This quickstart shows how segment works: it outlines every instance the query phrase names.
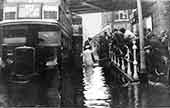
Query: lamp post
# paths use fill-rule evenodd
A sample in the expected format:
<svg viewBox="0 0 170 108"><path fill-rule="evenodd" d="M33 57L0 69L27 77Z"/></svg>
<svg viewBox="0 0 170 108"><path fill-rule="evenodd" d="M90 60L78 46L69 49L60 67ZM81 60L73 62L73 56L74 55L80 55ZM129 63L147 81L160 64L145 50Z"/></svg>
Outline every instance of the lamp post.
<svg viewBox="0 0 170 108"><path fill-rule="evenodd" d="M139 32L140 46L140 71L139 78L140 76L141 83L147 83L147 79L148 81L147 77L146 68L145 59L144 44L144 38L143 23L142 8L141 4L141 0L137 0L137 7L138 13L139 27Z"/></svg>

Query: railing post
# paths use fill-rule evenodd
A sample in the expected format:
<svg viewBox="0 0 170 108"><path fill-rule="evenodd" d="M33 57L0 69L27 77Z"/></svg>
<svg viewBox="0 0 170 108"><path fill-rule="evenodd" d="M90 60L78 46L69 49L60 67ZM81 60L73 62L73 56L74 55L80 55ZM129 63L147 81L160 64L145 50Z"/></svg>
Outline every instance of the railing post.
<svg viewBox="0 0 170 108"><path fill-rule="evenodd" d="M125 70L124 58L122 56L122 63L121 68L124 72Z"/></svg>
<svg viewBox="0 0 170 108"><path fill-rule="evenodd" d="M137 56L136 52L137 48L136 44L136 40L133 40L133 48L132 46L133 50L133 64L134 72L133 77L135 80L139 80L139 77L137 71L137 63L138 65L137 60Z"/></svg>
<svg viewBox="0 0 170 108"><path fill-rule="evenodd" d="M130 51L128 47L127 48L127 66L128 64L127 69L127 74L130 76L132 76L131 68L130 59Z"/></svg>
<svg viewBox="0 0 170 108"><path fill-rule="evenodd" d="M117 57L118 61L117 62L117 66L120 67L120 60L119 59L121 58Z"/></svg>
<svg viewBox="0 0 170 108"><path fill-rule="evenodd" d="M114 52L114 64L116 64L116 54Z"/></svg>

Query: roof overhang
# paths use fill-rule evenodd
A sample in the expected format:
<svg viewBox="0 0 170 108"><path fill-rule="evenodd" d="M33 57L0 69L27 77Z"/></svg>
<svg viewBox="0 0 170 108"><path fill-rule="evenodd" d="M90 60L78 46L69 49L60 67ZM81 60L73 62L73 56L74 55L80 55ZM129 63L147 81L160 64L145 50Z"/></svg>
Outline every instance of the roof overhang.
<svg viewBox="0 0 170 108"><path fill-rule="evenodd" d="M90 13L102 12L109 11L120 10L129 9L133 9L137 7L137 3L136 0L67 0L69 6L72 12L75 13L79 14ZM142 7L146 8L147 7L151 6L156 0L141 0L142 4Z"/></svg>

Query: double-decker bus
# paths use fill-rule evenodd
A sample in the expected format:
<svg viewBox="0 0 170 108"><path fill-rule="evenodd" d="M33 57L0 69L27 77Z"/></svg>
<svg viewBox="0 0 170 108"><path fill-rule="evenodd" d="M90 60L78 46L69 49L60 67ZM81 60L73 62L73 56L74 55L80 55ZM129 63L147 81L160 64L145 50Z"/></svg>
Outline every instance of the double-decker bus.
<svg viewBox="0 0 170 108"><path fill-rule="evenodd" d="M4 0L3 15L3 19L0 23L0 32L2 51L2 59L5 64L2 71L6 75L8 79L13 80L24 81L29 79L38 74L40 75L49 70L56 70L58 66L62 64L68 62L70 52L72 48L71 43L72 45L72 37L71 18L67 11L68 10L64 0L27 0L29 1L21 0Z"/></svg>

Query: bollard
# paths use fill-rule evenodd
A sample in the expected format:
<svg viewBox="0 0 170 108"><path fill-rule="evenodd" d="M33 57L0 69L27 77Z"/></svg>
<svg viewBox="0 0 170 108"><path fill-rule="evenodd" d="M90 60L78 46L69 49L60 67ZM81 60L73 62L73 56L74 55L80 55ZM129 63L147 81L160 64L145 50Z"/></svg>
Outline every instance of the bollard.
<svg viewBox="0 0 170 108"><path fill-rule="evenodd" d="M127 74L130 76L132 76L131 68L130 59L130 51L128 47L127 48L127 63L128 61L127 66Z"/></svg>
<svg viewBox="0 0 170 108"><path fill-rule="evenodd" d="M133 64L134 72L133 77L135 80L139 80L139 77L137 71L137 63L138 65L137 61L137 57L136 52L137 48L136 44L136 40L133 40L133 48L132 46L133 50Z"/></svg>
<svg viewBox="0 0 170 108"><path fill-rule="evenodd" d="M125 70L124 58L122 56L122 63L121 68L124 72Z"/></svg>

